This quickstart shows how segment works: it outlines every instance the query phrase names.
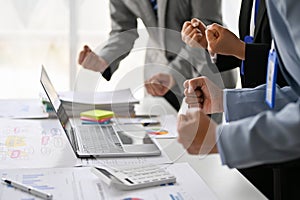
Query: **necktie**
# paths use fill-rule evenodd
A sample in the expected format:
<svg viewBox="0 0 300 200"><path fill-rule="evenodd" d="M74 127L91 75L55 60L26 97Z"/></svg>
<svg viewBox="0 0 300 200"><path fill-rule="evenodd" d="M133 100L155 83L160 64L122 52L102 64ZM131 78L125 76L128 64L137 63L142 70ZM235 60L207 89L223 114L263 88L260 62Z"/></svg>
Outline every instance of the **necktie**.
<svg viewBox="0 0 300 200"><path fill-rule="evenodd" d="M257 22L257 15L259 7L260 1L261 0L256 0L255 3L255 7L254 20L255 26Z"/></svg>
<svg viewBox="0 0 300 200"><path fill-rule="evenodd" d="M150 2L152 6L153 10L155 14L156 17L157 15L157 11L158 7L157 4L157 0L150 0Z"/></svg>

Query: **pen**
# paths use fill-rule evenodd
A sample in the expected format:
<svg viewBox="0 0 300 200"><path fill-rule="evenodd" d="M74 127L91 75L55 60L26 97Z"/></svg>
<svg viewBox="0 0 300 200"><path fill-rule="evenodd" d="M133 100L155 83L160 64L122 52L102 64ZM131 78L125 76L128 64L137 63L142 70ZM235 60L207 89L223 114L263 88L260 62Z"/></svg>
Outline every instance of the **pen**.
<svg viewBox="0 0 300 200"><path fill-rule="evenodd" d="M139 115L135 115L134 118L140 118L138 117L142 118L146 118L157 117L160 115L154 115L148 114L150 115L145 114L141 114Z"/></svg>
<svg viewBox="0 0 300 200"><path fill-rule="evenodd" d="M34 188L30 186L25 185L21 183L4 178L2 178L2 181L11 186L17 189L19 189L23 191L36 196L47 200L51 200L53 197L53 195L48 193L46 193L37 189Z"/></svg>

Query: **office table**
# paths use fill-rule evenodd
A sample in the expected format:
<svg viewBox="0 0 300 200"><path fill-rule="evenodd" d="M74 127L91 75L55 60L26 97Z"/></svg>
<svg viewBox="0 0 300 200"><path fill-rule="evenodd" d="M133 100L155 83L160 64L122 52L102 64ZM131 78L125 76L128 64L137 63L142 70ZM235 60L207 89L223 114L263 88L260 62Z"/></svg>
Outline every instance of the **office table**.
<svg viewBox="0 0 300 200"><path fill-rule="evenodd" d="M157 139L158 142L172 161L181 162L188 162L192 167L200 176L219 199L231 199L229 200L238 199L266 199L258 190L235 169L229 169L225 166L222 166L219 155L215 154L204 156L198 156L188 155L183 148L177 141L176 139ZM178 113L162 98L146 97L136 108L136 114L143 114L158 115L167 114L172 114L176 115ZM40 162L46 166L44 167L72 166L76 164L76 157L67 141L64 141L65 145L60 148L59 156L52 158L52 161L48 160L41 160ZM53 126L60 127L58 121L52 118ZM0 168L6 168L10 166L0 166ZM35 124L35 120L28 121ZM23 164L18 166L27 168ZM42 119L40 123L44 123ZM49 118L47 122L48 124Z"/></svg>
<svg viewBox="0 0 300 200"><path fill-rule="evenodd" d="M185 151L181 144L178 143L176 139L158 139L159 143L171 160L176 160L176 162L188 162L197 173L198 173L219 199L226 199L231 200L235 199L244 200L249 199L253 200L266 199L260 191L259 191L245 178L235 169L229 169L228 167L221 164L221 160L218 154L205 155L207 156L190 155ZM158 97L146 97L136 109L137 114L142 114L149 113L153 115L173 114L176 115L177 113L175 109L166 101L162 98Z"/></svg>

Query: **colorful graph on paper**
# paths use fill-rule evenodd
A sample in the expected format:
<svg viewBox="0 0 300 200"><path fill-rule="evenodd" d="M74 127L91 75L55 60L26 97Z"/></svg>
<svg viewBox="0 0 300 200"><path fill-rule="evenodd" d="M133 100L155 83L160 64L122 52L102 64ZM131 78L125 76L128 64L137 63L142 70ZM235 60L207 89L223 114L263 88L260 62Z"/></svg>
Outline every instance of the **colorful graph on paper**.
<svg viewBox="0 0 300 200"><path fill-rule="evenodd" d="M6 161L29 160L37 155L42 156L50 156L57 151L60 151L64 146L66 142L63 137L63 132L59 125L56 121L30 120L0 120L0 161Z"/></svg>

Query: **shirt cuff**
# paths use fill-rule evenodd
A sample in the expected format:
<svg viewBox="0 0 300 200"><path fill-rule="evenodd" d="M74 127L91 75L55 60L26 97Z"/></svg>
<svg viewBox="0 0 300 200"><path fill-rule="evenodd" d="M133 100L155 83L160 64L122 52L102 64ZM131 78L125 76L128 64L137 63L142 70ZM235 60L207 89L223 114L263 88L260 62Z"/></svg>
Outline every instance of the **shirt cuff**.
<svg viewBox="0 0 300 200"><path fill-rule="evenodd" d="M225 125L218 125L216 131L216 141L219 154L220 154L222 165L226 165L225 157L224 152L224 151L221 140L221 135L223 127L223 126L227 126Z"/></svg>
<svg viewBox="0 0 300 200"><path fill-rule="evenodd" d="M225 118L225 121L228 122L230 121L229 111L228 108L229 110L228 106L230 102L228 100L228 94L233 91L233 92L237 90L235 89L224 89L223 92L223 106Z"/></svg>

